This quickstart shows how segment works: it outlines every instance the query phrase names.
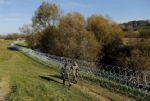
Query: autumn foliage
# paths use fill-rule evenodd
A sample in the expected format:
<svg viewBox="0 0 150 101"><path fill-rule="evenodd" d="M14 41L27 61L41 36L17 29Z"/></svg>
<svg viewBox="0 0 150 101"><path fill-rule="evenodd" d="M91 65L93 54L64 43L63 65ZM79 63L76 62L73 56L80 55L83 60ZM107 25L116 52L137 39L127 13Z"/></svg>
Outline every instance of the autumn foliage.
<svg viewBox="0 0 150 101"><path fill-rule="evenodd" d="M37 49L43 52L59 56L63 56L72 58L81 59L89 61L95 61L99 63L108 64L114 65L125 66L129 67L133 69L147 69L148 63L147 57L143 54L143 45L139 46L140 44L139 45L131 46L125 45L123 42L124 33L118 24L104 16L100 15L92 15L85 19L83 15L77 12L71 13L70 13L63 15L61 14L61 10L59 6L55 4L46 2L43 2L40 6L36 11L32 19L32 31L28 30L26 31L30 32L27 37L27 41L32 49ZM149 30L144 31L145 27L138 30L141 34L141 36L146 36L149 34L147 34ZM146 48L149 52L149 47L148 49Z"/></svg>

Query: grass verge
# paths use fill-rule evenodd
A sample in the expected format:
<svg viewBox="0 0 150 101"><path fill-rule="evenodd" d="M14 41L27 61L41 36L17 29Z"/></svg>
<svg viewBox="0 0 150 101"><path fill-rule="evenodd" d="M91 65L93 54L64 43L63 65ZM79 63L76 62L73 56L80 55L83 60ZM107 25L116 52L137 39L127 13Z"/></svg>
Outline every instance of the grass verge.
<svg viewBox="0 0 150 101"><path fill-rule="evenodd" d="M145 92L141 90L134 88L129 87L129 86L118 83L115 82L102 77L95 76L95 75L91 73L91 74L83 72L81 73L83 78L94 82L100 85L101 86L106 88L114 92L120 93L130 97L132 97L139 101L149 101L150 99L150 94L149 92Z"/></svg>

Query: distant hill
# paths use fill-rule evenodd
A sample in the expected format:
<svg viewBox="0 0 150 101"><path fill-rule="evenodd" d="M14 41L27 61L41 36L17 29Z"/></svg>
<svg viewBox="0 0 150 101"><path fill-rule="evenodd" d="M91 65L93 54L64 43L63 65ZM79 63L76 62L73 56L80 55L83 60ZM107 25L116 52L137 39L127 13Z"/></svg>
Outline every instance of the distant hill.
<svg viewBox="0 0 150 101"><path fill-rule="evenodd" d="M150 20L139 20L137 21L130 21L126 23L122 23L118 25L122 28L121 29L125 32L125 37L138 38L136 37L145 38L149 38L150 36Z"/></svg>
<svg viewBox="0 0 150 101"><path fill-rule="evenodd" d="M123 30L123 31L127 31L131 29L132 27L134 31L135 31L143 27L150 26L150 20L139 20L137 21L131 21L124 23L119 24L120 26Z"/></svg>

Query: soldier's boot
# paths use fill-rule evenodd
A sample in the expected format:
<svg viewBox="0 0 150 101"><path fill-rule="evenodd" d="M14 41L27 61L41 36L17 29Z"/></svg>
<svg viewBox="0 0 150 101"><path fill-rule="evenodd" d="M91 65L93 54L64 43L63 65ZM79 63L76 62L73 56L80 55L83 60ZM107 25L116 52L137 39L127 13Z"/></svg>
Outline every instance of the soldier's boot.
<svg viewBox="0 0 150 101"><path fill-rule="evenodd" d="M61 73L60 79L64 80L63 79L63 75Z"/></svg>
<svg viewBox="0 0 150 101"><path fill-rule="evenodd" d="M69 79L68 77L68 82L70 88L71 86L70 77Z"/></svg>
<svg viewBox="0 0 150 101"><path fill-rule="evenodd" d="M75 85L77 82L77 77L75 77L74 79Z"/></svg>
<svg viewBox="0 0 150 101"><path fill-rule="evenodd" d="M63 84L65 85L65 80L63 80Z"/></svg>
<svg viewBox="0 0 150 101"><path fill-rule="evenodd" d="M69 82L68 81L69 87L71 87L71 83Z"/></svg>
<svg viewBox="0 0 150 101"><path fill-rule="evenodd" d="M69 87L71 87L71 84L69 82Z"/></svg>
<svg viewBox="0 0 150 101"><path fill-rule="evenodd" d="M65 77L63 75L63 83L65 86Z"/></svg>
<svg viewBox="0 0 150 101"><path fill-rule="evenodd" d="M75 83L75 76L73 74L73 83Z"/></svg>

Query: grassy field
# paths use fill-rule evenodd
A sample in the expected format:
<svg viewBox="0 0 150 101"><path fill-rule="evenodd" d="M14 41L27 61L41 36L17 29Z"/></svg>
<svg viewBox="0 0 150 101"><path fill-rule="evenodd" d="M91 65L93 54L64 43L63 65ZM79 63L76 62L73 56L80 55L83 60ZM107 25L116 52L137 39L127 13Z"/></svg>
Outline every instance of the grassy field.
<svg viewBox="0 0 150 101"><path fill-rule="evenodd" d="M5 96L6 100L7 101L125 101L123 100L130 101L136 101L132 98L116 93L113 92L100 86L87 81L81 81L76 85L69 87L67 85L63 85L61 80L59 78L59 73L55 70L49 67L44 66L36 62L25 56L21 53L7 49L8 44L12 42L10 41L0 41L0 101L5 99L4 98Z"/></svg>

